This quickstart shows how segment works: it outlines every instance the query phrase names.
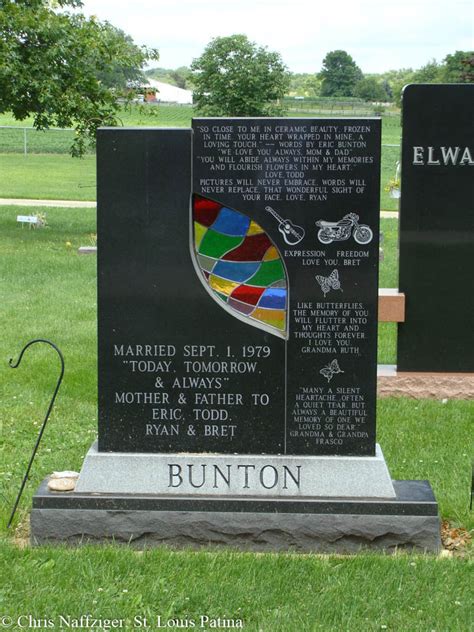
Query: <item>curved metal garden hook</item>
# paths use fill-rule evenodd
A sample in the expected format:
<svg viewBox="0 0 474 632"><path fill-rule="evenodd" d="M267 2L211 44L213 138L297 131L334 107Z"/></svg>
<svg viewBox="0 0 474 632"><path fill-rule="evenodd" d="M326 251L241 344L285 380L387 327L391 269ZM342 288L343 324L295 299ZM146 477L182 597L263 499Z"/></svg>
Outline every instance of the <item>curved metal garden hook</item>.
<svg viewBox="0 0 474 632"><path fill-rule="evenodd" d="M65 365L63 356L59 348L53 343L46 339L34 339L27 343L22 350L16 363L14 363L12 357L9 361L10 368L17 368L20 364L26 350L32 345L36 343L45 343L51 346L58 353L61 363L61 370L54 393L51 400L48 408L35 445L25 474L10 517L7 528L10 528L23 491L29 476L32 464L38 448L58 392L63 378Z"/></svg>

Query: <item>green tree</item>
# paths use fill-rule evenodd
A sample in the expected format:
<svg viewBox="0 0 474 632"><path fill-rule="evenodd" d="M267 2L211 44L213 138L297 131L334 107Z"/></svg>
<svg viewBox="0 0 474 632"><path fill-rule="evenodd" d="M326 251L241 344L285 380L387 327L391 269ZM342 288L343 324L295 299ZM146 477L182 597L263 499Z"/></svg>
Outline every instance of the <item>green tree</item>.
<svg viewBox="0 0 474 632"><path fill-rule="evenodd" d="M364 77L355 85L354 92L354 96L364 99L366 101L386 101L388 97L387 93L383 85L374 77Z"/></svg>
<svg viewBox="0 0 474 632"><path fill-rule="evenodd" d="M144 63L140 64L141 49L135 45L132 38L121 30L106 22L102 24L103 29L102 33L104 40L102 45L110 57L106 64L102 64L96 75L100 83L105 87L117 90L115 91L125 92L134 87L138 88L142 86L146 80L145 75L142 69Z"/></svg>
<svg viewBox="0 0 474 632"><path fill-rule="evenodd" d="M128 87L129 82L137 80L147 59L158 57L157 51L136 46L130 38L107 22L100 22L95 17L87 18L81 13L71 13L64 9L81 7L81 0L60 0L54 4L46 0L0 0L0 112L11 111L16 119L22 120L32 115L34 127L41 130L53 126L76 128L76 137L70 153L81 156L88 144L93 143L97 126L116 124L119 106L117 99Z"/></svg>
<svg viewBox="0 0 474 632"><path fill-rule="evenodd" d="M320 95L321 83L317 75L308 73L291 73L291 77L289 91L290 96L316 97Z"/></svg>
<svg viewBox="0 0 474 632"><path fill-rule="evenodd" d="M322 69L318 75L322 82L321 91L321 96L354 96L354 90L356 85L363 77L362 72L353 59L345 50L336 50L328 53L323 61Z"/></svg>
<svg viewBox="0 0 474 632"><path fill-rule="evenodd" d="M192 85L192 73L189 67L185 66L182 66L175 69L167 69L158 67L146 70L144 74L147 78L151 78L160 82L166 83L185 89L191 89Z"/></svg>
<svg viewBox="0 0 474 632"><path fill-rule="evenodd" d="M473 81L472 74L472 68L474 64L474 51L456 51L455 53L447 55L443 60L444 64L441 73L441 81L448 83L469 83Z"/></svg>
<svg viewBox="0 0 474 632"><path fill-rule="evenodd" d="M438 83L442 81L442 67L434 58L432 60L414 72L412 80L415 83Z"/></svg>
<svg viewBox="0 0 474 632"><path fill-rule="evenodd" d="M239 34L226 37L217 37L210 42L200 57L194 60L192 64L194 92L194 103L200 113L209 116L269 116L281 114L282 108L277 101L285 95L289 85L289 74L279 54L258 46L244 35Z"/></svg>
<svg viewBox="0 0 474 632"><path fill-rule="evenodd" d="M183 66L171 71L171 77L177 87L184 89L189 89L191 85L192 81L192 73L189 67Z"/></svg>
<svg viewBox="0 0 474 632"><path fill-rule="evenodd" d="M321 81L316 74L307 75L307 77L304 81L303 86L303 96L311 97L312 98L320 96L321 92Z"/></svg>
<svg viewBox="0 0 474 632"><path fill-rule="evenodd" d="M386 72L381 75L382 80L387 87L386 88L387 93L396 105L401 106L401 98L403 87L408 84L413 82L415 73L410 67L406 69L392 70Z"/></svg>

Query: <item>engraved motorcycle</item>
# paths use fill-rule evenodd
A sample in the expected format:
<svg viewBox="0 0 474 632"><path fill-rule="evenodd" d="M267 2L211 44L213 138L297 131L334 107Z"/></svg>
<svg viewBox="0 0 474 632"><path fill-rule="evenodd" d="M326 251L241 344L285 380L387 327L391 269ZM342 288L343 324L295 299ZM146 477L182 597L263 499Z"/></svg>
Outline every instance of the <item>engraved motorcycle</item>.
<svg viewBox="0 0 474 632"><path fill-rule="evenodd" d="M364 224L359 224L359 216L355 213L350 213L345 215L342 219L337 222L330 222L323 220L316 221L316 226L319 227L318 234L319 241L324 244L329 244L335 241L343 241L349 239L352 235L355 241L361 245L367 244L371 242L373 238L373 232L370 227Z"/></svg>

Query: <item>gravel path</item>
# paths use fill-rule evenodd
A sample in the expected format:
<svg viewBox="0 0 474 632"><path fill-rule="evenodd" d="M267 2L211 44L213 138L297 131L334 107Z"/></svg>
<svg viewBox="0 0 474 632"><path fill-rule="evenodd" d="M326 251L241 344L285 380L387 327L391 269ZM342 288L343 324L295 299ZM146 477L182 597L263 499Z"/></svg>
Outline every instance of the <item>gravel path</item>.
<svg viewBox="0 0 474 632"><path fill-rule="evenodd" d="M55 200L45 200L23 199L14 199L0 198L0 206L25 206L48 207L84 208L96 208L96 202L88 201ZM398 218L399 214L395 211L381 211L381 217L388 218Z"/></svg>
<svg viewBox="0 0 474 632"><path fill-rule="evenodd" d="M96 202L86 201L55 200L46 200L24 199L16 199L0 198L0 206L24 206L47 207L57 207L80 208L96 208Z"/></svg>

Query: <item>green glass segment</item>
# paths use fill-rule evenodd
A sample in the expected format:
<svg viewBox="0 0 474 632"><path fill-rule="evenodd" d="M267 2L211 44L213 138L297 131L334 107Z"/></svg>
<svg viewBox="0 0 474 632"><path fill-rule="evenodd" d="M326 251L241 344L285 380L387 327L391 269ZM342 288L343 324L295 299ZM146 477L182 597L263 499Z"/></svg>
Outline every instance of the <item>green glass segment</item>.
<svg viewBox="0 0 474 632"><path fill-rule="evenodd" d="M204 236L201 242L198 250L199 254L209 257L218 258L222 257L225 253L237 247L242 242L244 238L240 236L239 237L227 236L209 229Z"/></svg>
<svg viewBox="0 0 474 632"><path fill-rule="evenodd" d="M263 262L255 275L246 281L247 285L264 286L266 287L279 280L285 279L285 273L284 268L280 260L275 260L273 261Z"/></svg>

